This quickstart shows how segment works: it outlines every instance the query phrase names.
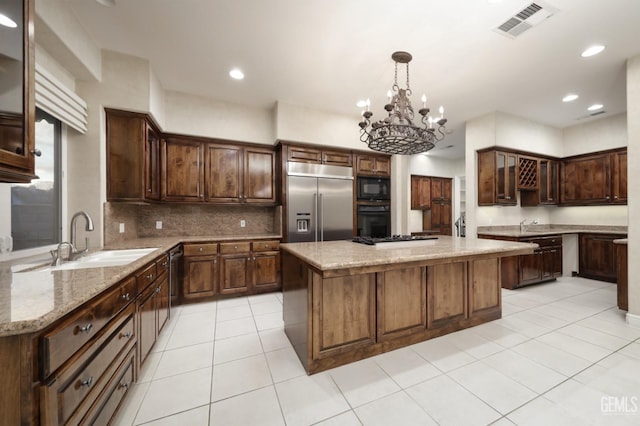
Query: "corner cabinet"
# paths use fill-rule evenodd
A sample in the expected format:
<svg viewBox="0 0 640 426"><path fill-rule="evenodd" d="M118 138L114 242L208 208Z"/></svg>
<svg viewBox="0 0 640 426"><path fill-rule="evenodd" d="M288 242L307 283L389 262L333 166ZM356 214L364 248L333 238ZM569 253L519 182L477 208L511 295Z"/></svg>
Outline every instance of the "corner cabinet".
<svg viewBox="0 0 640 426"><path fill-rule="evenodd" d="M593 205L626 204L627 200L627 152L626 148L566 158L561 161L561 181L560 204L567 205Z"/></svg>
<svg viewBox="0 0 640 426"><path fill-rule="evenodd" d="M389 177L391 173L391 157L387 155L370 155L358 154L355 156L356 166L356 175L382 176Z"/></svg>
<svg viewBox="0 0 640 426"><path fill-rule="evenodd" d="M482 206L487 205L516 205L516 180L517 154L508 152L491 149L477 152L478 166L478 205Z"/></svg>
<svg viewBox="0 0 640 426"><path fill-rule="evenodd" d="M579 276L602 281L613 282L617 282L617 257L615 244L613 242L615 239L626 238L626 235L606 234L586 234L579 234Z"/></svg>
<svg viewBox="0 0 640 426"><path fill-rule="evenodd" d="M106 117L107 183L107 201L156 201L160 199L160 133L157 127L150 117L144 114L133 113L111 109L105 109Z"/></svg>
<svg viewBox="0 0 640 426"><path fill-rule="evenodd" d="M2 89L3 95L0 101L0 182L21 183L28 183L38 177L34 174L35 168L35 156L41 155L35 146L35 53L34 26L35 0L17 0L4 3L15 13L14 18L17 25L16 29L3 29L3 51L9 50L11 53L7 62L2 70L3 85ZM15 37L5 37L5 31L19 31Z"/></svg>

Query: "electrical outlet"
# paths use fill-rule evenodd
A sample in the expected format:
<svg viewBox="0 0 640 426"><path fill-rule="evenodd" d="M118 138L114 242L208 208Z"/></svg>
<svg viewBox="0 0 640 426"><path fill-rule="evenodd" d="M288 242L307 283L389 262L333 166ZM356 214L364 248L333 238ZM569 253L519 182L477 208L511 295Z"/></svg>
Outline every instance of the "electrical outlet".
<svg viewBox="0 0 640 426"><path fill-rule="evenodd" d="M162 221L156 221L155 224L157 230L161 230L163 226Z"/></svg>
<svg viewBox="0 0 640 426"><path fill-rule="evenodd" d="M123 223L119 223L119 233L124 233L125 231L125 224Z"/></svg>
<svg viewBox="0 0 640 426"><path fill-rule="evenodd" d="M240 223L240 227L244 227L246 226L246 222L245 220L241 220Z"/></svg>

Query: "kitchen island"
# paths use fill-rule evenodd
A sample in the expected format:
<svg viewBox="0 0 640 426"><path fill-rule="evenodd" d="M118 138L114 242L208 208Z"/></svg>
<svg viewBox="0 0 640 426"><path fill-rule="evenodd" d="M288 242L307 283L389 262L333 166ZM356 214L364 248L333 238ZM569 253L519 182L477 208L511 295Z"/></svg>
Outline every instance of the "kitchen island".
<svg viewBox="0 0 640 426"><path fill-rule="evenodd" d="M535 244L439 236L434 240L391 243L368 246L346 241L282 244L283 266L283 303L285 331L307 372L311 374L425 340L500 318L501 312L500 257L533 253Z"/></svg>

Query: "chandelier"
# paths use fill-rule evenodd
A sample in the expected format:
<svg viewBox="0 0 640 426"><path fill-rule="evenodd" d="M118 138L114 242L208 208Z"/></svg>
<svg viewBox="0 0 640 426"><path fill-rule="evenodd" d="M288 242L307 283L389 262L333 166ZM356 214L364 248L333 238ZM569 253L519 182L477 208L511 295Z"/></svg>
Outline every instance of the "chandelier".
<svg viewBox="0 0 640 426"><path fill-rule="evenodd" d="M359 124L361 131L360 140L368 145L370 149L390 154L410 155L428 151L435 147L435 144L445 137L445 125L448 120L443 117L444 111L442 105L439 110L440 116L435 118L429 115L430 109L426 107L426 96L422 95L422 108L418 110L423 127L418 126L413 123L414 111L409 98L412 94L409 83L409 63L412 59L412 55L408 52L398 51L391 56L395 63L395 75L393 88L387 94L388 102L383 108L389 113L387 118L372 123L370 119L373 114L370 110L370 104L367 99L366 109L362 114L363 119ZM401 89L398 85L398 63L406 64L406 89Z"/></svg>

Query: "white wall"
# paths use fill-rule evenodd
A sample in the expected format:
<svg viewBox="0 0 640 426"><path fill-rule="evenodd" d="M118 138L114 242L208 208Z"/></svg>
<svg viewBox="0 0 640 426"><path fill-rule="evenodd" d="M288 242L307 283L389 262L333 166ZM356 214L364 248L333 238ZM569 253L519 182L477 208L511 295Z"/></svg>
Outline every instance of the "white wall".
<svg viewBox="0 0 640 426"><path fill-rule="evenodd" d="M640 309L640 263L636 262L640 257L640 186L634 184L640 181L640 168L632 166L640 163L640 55L628 60L627 67L627 81L628 149L628 182L632 183L628 187L628 232L629 240L628 249L629 267L628 271L629 283L629 313L635 317L635 323L639 323Z"/></svg>
<svg viewBox="0 0 640 426"><path fill-rule="evenodd" d="M627 113L623 113L610 117L603 118L563 129L563 153L561 156L565 157L627 146L628 137L627 124Z"/></svg>

